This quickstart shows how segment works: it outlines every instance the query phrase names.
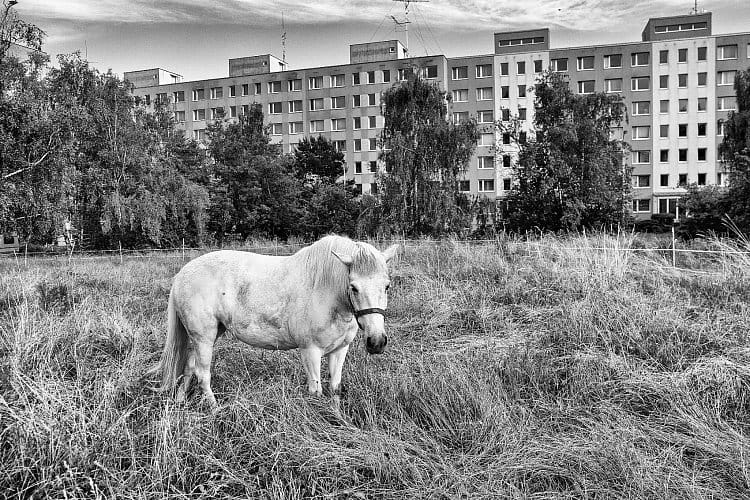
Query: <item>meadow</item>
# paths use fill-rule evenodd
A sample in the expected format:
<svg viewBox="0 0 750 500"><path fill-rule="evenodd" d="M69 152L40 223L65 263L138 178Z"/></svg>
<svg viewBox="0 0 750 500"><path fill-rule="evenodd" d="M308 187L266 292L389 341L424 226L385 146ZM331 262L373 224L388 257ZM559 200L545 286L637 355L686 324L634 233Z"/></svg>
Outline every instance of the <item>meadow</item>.
<svg viewBox="0 0 750 500"><path fill-rule="evenodd" d="M481 245L447 241L409 244L393 267L388 320L390 343L383 356L368 356L358 338L345 363L343 379L345 390L338 410L329 397L308 396L297 352L261 351L224 337L217 342L212 384L221 408L212 415L196 391L184 406L150 389L141 376L159 357L164 337L167 299L172 278L184 262L179 254L83 260L0 259L0 491L7 498L659 498L750 499L750 256L732 250L748 250L743 243L719 244L725 254L685 256L676 270L667 254L628 252L637 242L633 236L592 235L556 239L548 236L532 243L507 239Z"/></svg>

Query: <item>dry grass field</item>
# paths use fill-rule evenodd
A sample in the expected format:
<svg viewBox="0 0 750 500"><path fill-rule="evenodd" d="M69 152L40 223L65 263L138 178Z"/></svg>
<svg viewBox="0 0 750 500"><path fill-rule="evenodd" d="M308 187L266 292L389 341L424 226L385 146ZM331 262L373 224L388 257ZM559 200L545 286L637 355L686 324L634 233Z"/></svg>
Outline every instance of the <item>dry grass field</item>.
<svg viewBox="0 0 750 500"><path fill-rule="evenodd" d="M329 397L307 396L303 371L296 352L260 351L223 337L217 344L212 383L222 408L213 416L196 392L185 405L176 405L168 395L151 392L139 377L159 357L165 329L165 314L171 278L183 263L181 255L83 260L0 260L0 491L8 498L452 498L750 498L750 258L743 254L692 257L681 264L693 270L672 269L670 257L626 252L633 239L597 236L474 245L452 242L410 244L393 270L388 326L391 340L384 355L368 357L358 340L344 366L345 393L338 412Z"/></svg>

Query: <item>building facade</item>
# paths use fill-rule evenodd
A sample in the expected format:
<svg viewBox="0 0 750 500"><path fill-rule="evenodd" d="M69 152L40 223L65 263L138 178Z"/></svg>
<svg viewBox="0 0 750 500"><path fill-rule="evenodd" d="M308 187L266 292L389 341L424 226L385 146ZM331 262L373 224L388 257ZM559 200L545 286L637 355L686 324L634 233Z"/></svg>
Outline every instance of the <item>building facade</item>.
<svg viewBox="0 0 750 500"><path fill-rule="evenodd" d="M677 201L689 183L725 185L728 177L717 152L723 136L723 121L736 106L734 79L737 71L750 67L750 33L712 35L710 13L649 19L639 42L560 48L551 47L549 29L495 33L493 54L446 58L442 55L409 58L406 49L396 40L351 45L349 64L293 70L271 54L229 60L229 77L183 83L180 75L159 69L124 73L145 105L151 106L156 99L168 103L177 121L190 137L204 141L206 125L212 120L236 118L253 103L261 104L274 142L290 153L303 136L326 136L345 154L346 174L365 193L375 191L375 173L384 167L379 162L378 139L385 122L381 110L382 92L415 72L435 83L450 96L449 118L456 121L475 117L481 132L479 144L459 188L468 194L501 200L513 187L513 165L519 151L508 134L502 133L495 123L516 120L523 132L533 134L534 104L533 86L538 75L547 69L567 73L572 91L580 93L607 92L621 95L627 107L627 120L616 133L631 146L627 162L633 166L633 215L645 219L656 213L676 212Z"/></svg>

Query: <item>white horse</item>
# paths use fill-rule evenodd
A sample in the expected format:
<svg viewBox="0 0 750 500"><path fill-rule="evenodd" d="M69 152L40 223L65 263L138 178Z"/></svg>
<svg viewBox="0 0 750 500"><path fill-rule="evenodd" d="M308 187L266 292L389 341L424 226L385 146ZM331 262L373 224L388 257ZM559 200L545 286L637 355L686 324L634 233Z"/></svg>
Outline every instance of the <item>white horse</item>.
<svg viewBox="0 0 750 500"><path fill-rule="evenodd" d="M299 349L306 373L309 393L322 394L320 370L322 356L328 356L331 394L339 394L342 368L349 346L359 329L364 331L367 351L372 354L382 353L387 343L384 323L389 283L387 263L398 251L398 245L393 245L382 253L371 245L336 236L328 236L290 256L270 256L238 251L215 251L196 258L185 265L175 277L169 296L167 337L160 363L153 369L162 371L161 390L171 390L182 376L176 395L176 401L183 401L194 374L211 407L216 407L216 400L211 388L210 368L215 340L226 331L249 345L269 349Z"/></svg>

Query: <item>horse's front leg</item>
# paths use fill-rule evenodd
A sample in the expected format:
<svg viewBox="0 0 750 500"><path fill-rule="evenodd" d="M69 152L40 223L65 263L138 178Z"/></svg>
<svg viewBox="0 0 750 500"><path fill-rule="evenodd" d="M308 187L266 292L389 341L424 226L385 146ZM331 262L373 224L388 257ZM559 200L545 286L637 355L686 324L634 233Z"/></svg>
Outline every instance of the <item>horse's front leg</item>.
<svg viewBox="0 0 750 500"><path fill-rule="evenodd" d="M323 351L316 346L310 346L300 349L301 359L307 375L308 386L308 390L311 394L322 395L322 388L320 372L321 362Z"/></svg>
<svg viewBox="0 0 750 500"><path fill-rule="evenodd" d="M349 347L349 343L328 354L329 371L330 377L330 387L331 395L336 396L340 395L340 390L343 366Z"/></svg>

